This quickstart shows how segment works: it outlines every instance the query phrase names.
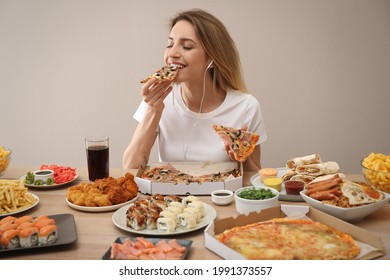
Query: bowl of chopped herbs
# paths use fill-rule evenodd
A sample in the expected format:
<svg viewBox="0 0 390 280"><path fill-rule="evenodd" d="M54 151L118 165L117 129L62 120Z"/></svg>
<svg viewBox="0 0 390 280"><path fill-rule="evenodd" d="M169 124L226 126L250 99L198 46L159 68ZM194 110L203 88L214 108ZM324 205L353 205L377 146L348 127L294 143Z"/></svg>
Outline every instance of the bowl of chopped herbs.
<svg viewBox="0 0 390 280"><path fill-rule="evenodd" d="M278 205L279 192L273 188L262 186L251 186L245 187L239 189L235 191L235 201L236 209L239 214L247 214L251 212L257 212L267 208L273 207Z"/></svg>

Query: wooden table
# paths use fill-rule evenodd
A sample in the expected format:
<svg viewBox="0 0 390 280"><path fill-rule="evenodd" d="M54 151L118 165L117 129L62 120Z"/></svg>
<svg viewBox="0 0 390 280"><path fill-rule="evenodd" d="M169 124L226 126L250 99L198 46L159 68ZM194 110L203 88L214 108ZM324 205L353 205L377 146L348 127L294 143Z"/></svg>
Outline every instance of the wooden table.
<svg viewBox="0 0 390 280"><path fill-rule="evenodd" d="M42 214L49 215L69 213L74 215L77 232L77 241L72 244L49 248L44 248L33 250L5 253L0 254L0 259L8 259L12 260L23 259L47 260L51 259L60 260L74 260L78 259L91 260L101 259L104 254L117 237L126 236L136 236L131 233L122 230L118 228L113 224L112 219L113 212L94 213L86 212L82 212L69 207L65 201L67 186L49 190L42 190L30 189L30 191L38 196L40 200L39 204L35 207L18 215L27 215L37 216ZM367 230L381 237L385 248L385 255L379 259L390 259L390 225L389 221L390 213L390 202L388 204L364 219L354 224ZM203 228L196 231L175 236L177 238L194 240L188 258L192 260L207 260L222 259L204 246L204 241ZM217 206L212 203L209 195L204 196L199 196L200 200L214 207L217 213L217 218L223 218L237 215L234 203L227 206ZM11 167L4 174L1 179L16 179L30 171L37 169L37 167ZM88 180L86 168L76 168L80 178L72 184ZM121 169L110 169L110 175L114 177L119 177L124 175L125 171ZM254 173L244 173L244 185L250 185L249 180ZM364 178L360 175L347 175L347 178L358 181ZM278 203L289 204L306 204L302 202L287 202L281 201ZM130 170L133 174L136 170ZM140 198L146 197L140 194Z"/></svg>

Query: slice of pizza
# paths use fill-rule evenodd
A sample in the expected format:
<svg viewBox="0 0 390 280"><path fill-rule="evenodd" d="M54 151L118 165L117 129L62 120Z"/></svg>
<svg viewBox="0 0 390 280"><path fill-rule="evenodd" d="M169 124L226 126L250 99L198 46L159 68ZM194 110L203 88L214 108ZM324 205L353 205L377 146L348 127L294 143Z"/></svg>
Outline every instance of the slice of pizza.
<svg viewBox="0 0 390 280"><path fill-rule="evenodd" d="M229 145L230 149L233 151L235 159L240 162L244 162L253 152L260 137L258 134L231 127L224 126L220 125L213 125L214 131L220 136L224 143Z"/></svg>
<svg viewBox="0 0 390 280"><path fill-rule="evenodd" d="M176 66L165 66L158 68L155 72L148 77L140 81L141 83L145 83L150 80L150 79L155 78L160 81L172 81L175 77L177 73L178 67Z"/></svg>

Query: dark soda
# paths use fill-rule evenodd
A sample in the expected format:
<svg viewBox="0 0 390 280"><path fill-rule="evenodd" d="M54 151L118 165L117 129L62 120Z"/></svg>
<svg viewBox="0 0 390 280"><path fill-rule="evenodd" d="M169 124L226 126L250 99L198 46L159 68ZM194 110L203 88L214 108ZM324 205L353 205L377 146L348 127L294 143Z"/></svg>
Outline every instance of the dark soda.
<svg viewBox="0 0 390 280"><path fill-rule="evenodd" d="M96 179L100 179L109 177L109 146L95 145L93 146L89 146L87 149L87 158L88 166L89 180L91 181L95 181Z"/></svg>

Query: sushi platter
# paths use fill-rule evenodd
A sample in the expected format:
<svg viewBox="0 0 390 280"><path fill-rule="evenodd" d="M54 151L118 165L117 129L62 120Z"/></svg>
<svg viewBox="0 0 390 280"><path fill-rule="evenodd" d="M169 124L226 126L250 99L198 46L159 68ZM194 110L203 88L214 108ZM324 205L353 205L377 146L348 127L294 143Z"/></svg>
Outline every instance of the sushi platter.
<svg viewBox="0 0 390 280"><path fill-rule="evenodd" d="M126 213L131 205L127 205L122 207L115 212L112 217L112 222L113 220L114 225L123 230L129 232L142 235L157 236L166 236L182 234L198 230L205 227L212 221L216 218L217 214L215 209L207 203L203 203L204 209L204 216L196 226L188 229L178 228L174 231L168 232L162 232L157 229L142 229L138 230L130 227L126 225Z"/></svg>
<svg viewBox="0 0 390 280"><path fill-rule="evenodd" d="M56 239L50 242L49 241L43 242L41 240L38 244L34 245L30 244L31 246L26 245L24 246L11 246L8 248L4 248L4 246L0 246L0 254L5 253L16 251L20 251L27 250L43 248L60 246L61 245L70 244L76 241L77 239L76 225L75 224L74 216L70 214L60 214L56 215L51 215L47 216L48 219L53 220L56 226L55 233ZM51 232L46 235L48 237Z"/></svg>

